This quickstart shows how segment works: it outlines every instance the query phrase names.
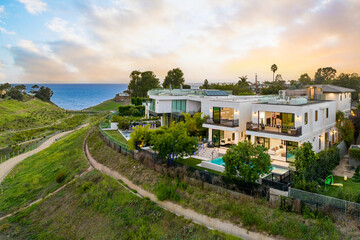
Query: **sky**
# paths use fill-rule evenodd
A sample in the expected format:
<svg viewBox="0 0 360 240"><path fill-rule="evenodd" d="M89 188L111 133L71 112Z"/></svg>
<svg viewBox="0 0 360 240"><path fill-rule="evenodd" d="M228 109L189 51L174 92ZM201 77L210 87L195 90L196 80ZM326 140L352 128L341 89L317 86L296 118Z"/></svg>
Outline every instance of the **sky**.
<svg viewBox="0 0 360 240"><path fill-rule="evenodd" d="M93 0L0 0L0 82L21 83L128 83L130 71L137 70L143 71L152 70L163 81L167 71L178 67L182 69L186 82L202 82L207 79L211 82L236 82L240 76L247 75L252 82L256 72L260 81L272 80L271 65L275 63L278 67L276 74L281 74L284 80L298 79L300 74L307 73L313 77L316 70L321 67L333 67L340 73L360 73L360 0L301 0L297 1L281 0L266 1L260 0L150 0L109 0L105 1Z"/></svg>

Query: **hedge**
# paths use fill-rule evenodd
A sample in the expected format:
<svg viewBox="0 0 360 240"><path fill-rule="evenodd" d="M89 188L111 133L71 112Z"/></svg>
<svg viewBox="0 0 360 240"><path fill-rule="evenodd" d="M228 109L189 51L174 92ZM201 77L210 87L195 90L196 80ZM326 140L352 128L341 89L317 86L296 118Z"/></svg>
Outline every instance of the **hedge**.
<svg viewBox="0 0 360 240"><path fill-rule="evenodd" d="M350 148L349 151L350 158L351 157L357 160L360 160L360 149L355 148Z"/></svg>

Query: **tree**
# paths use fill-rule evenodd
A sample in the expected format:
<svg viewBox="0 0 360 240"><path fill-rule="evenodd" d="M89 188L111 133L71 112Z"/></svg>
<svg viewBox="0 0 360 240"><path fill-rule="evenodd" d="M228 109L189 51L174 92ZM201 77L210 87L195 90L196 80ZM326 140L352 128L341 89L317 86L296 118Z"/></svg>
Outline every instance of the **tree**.
<svg viewBox="0 0 360 240"><path fill-rule="evenodd" d="M161 87L160 86L159 79L155 77L157 76L151 71L142 72L138 71L132 71L129 77L130 77L130 83L129 83L127 92L132 96L130 97L141 97L143 98L147 96L147 92L152 89Z"/></svg>
<svg viewBox="0 0 360 240"><path fill-rule="evenodd" d="M204 89L209 89L210 87L209 83L207 79L205 79L203 84L201 88Z"/></svg>
<svg viewBox="0 0 360 240"><path fill-rule="evenodd" d="M178 88L180 88L180 85L183 85L185 81L184 79L184 75L181 69L180 68L176 68L169 71L168 71L167 75L164 80L163 84L163 88L169 88L170 84L173 89Z"/></svg>
<svg viewBox="0 0 360 240"><path fill-rule="evenodd" d="M153 130L150 130L150 125L147 125L144 127L140 125L140 126L135 127L133 128L134 130L130 135L130 140L128 141L128 145L130 149L134 150L138 148L138 147L142 147L150 144L151 136Z"/></svg>
<svg viewBox="0 0 360 240"><path fill-rule="evenodd" d="M261 91L261 95L265 95L278 94L280 90L282 90L285 88L278 84L270 84L267 88L263 88Z"/></svg>
<svg viewBox="0 0 360 240"><path fill-rule="evenodd" d="M277 74L275 78L275 81L278 82L284 82L285 85L285 81L283 79L281 74Z"/></svg>
<svg viewBox="0 0 360 240"><path fill-rule="evenodd" d="M240 88L249 88L249 82L247 81L248 79L247 75L239 77L238 76L239 80L237 83L238 84Z"/></svg>
<svg viewBox="0 0 360 240"><path fill-rule="evenodd" d="M340 141L344 141L348 147L353 143L355 131L354 126L351 120L345 118L338 127L340 134Z"/></svg>
<svg viewBox="0 0 360 240"><path fill-rule="evenodd" d="M8 96L9 96L13 99L21 101L23 100L23 94L20 90L15 88L12 88L7 92Z"/></svg>
<svg viewBox="0 0 360 240"><path fill-rule="evenodd" d="M336 71L334 68L330 67L327 67L323 68L319 68L315 74L315 78L314 79L315 84L328 84L332 82L336 75Z"/></svg>
<svg viewBox="0 0 360 240"><path fill-rule="evenodd" d="M39 90L36 92L35 97L39 98L40 100L50 102L51 98L53 95L53 91L48 87L41 86Z"/></svg>
<svg viewBox="0 0 360 240"><path fill-rule="evenodd" d="M299 77L299 79L298 80L301 85L304 86L309 85L313 82L312 81L310 77L307 73L303 74Z"/></svg>
<svg viewBox="0 0 360 240"><path fill-rule="evenodd" d="M294 164L296 168L296 170L303 179L308 182L314 180L314 173L310 170L317 160L318 158L314 151L313 152L313 147L311 143L309 142L305 142L299 147L294 150L295 159Z"/></svg>
<svg viewBox="0 0 360 240"><path fill-rule="evenodd" d="M274 75L275 77L275 73L278 69L278 68L276 64L274 64L271 66L271 70L273 73L273 82L275 78Z"/></svg>
<svg viewBox="0 0 360 240"><path fill-rule="evenodd" d="M11 86L11 84L7 83L3 83L5 84L0 84L0 91L3 90L7 90L5 91L10 90Z"/></svg>
<svg viewBox="0 0 360 240"><path fill-rule="evenodd" d="M353 89L356 91L352 93L352 100L356 100L360 99L358 98L360 90L360 77L357 73L347 74L341 73L333 80L332 84L339 86L348 88Z"/></svg>
<svg viewBox="0 0 360 240"><path fill-rule="evenodd" d="M184 122L188 132L189 132L190 136L194 136L198 137L205 136L207 129L203 127L202 128L203 123L207 120L203 117L202 118L202 113L196 113L192 116L188 113L182 113L182 114L184 118Z"/></svg>
<svg viewBox="0 0 360 240"><path fill-rule="evenodd" d="M266 148L262 146L258 145L255 146L248 141L243 141L245 142L240 142L236 145L232 145L230 149L226 153L223 157L223 160L225 164L225 176L226 176L232 179L239 179L248 182L253 183L260 178L261 175L267 174L271 172L271 167L270 156L266 152Z"/></svg>
<svg viewBox="0 0 360 240"><path fill-rule="evenodd" d="M26 93L26 86L23 84L19 85L16 85L15 88L19 90L23 93Z"/></svg>
<svg viewBox="0 0 360 240"><path fill-rule="evenodd" d="M182 158L187 155L192 155L197 148L198 139L195 137L191 137L188 132L183 121L177 124L173 123L163 134L159 135L153 135L151 139L151 143L153 144L153 150L156 151L161 158L170 162L175 158Z"/></svg>

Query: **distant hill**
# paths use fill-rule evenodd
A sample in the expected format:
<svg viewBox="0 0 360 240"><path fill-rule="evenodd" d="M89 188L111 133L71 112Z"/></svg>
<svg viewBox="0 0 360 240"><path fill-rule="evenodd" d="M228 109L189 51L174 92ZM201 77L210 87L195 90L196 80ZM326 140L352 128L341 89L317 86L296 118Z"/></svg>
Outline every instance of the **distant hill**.
<svg viewBox="0 0 360 240"><path fill-rule="evenodd" d="M36 98L32 98L27 101L21 101L10 99L0 100L0 130L16 130L25 128L29 128L38 127L53 123L61 118L67 117L69 114L66 113L64 109L59 108L59 107L52 103L42 101Z"/></svg>
<svg viewBox="0 0 360 240"><path fill-rule="evenodd" d="M97 111L117 111L118 107L121 105L126 105L130 103L130 101L128 100L124 100L124 102L116 102L112 99L105 101L95 106L88 108L84 110Z"/></svg>

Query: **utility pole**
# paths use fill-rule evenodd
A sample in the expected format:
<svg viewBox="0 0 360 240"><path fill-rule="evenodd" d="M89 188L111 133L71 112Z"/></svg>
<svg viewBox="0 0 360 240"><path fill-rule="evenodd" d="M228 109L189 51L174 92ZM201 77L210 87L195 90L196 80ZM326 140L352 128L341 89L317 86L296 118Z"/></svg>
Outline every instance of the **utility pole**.
<svg viewBox="0 0 360 240"><path fill-rule="evenodd" d="M257 77L257 73L255 73L255 85L256 89L255 87L255 93L258 94L258 86Z"/></svg>

